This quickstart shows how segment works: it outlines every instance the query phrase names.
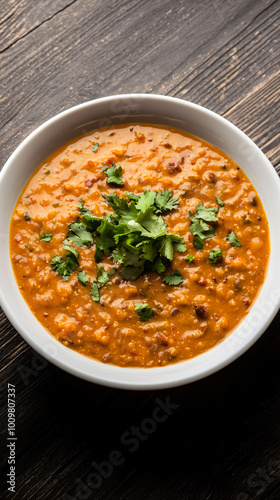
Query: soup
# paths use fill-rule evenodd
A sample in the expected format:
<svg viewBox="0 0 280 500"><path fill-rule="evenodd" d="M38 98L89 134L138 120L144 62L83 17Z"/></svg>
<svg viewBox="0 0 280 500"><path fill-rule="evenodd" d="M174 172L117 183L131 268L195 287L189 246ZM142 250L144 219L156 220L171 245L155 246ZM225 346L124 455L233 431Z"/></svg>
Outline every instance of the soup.
<svg viewBox="0 0 280 500"><path fill-rule="evenodd" d="M156 367L192 358L213 347L231 333L248 312L264 281L270 252L268 223L261 201L252 184L239 166L224 153L200 139L173 128L154 125L129 124L100 129L83 135L60 147L40 165L25 186L15 207L10 226L10 249L12 265L21 294L35 316L48 332L67 347L100 361L121 366Z"/></svg>

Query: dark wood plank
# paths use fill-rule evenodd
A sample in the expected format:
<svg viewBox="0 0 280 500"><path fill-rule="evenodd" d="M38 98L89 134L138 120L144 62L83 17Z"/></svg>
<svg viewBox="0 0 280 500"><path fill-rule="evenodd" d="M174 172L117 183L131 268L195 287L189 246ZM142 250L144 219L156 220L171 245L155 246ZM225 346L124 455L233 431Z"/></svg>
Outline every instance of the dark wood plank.
<svg viewBox="0 0 280 500"><path fill-rule="evenodd" d="M44 4L38 8L38 4L29 0L7 0L9 1L0 0L0 7L1 16L0 23L0 54L8 49L15 43L23 38L42 24L52 19L55 15L63 10L76 1L74 0L57 0L54 2L50 0L44 0Z"/></svg>
<svg viewBox="0 0 280 500"><path fill-rule="evenodd" d="M250 91L246 97L241 100L226 112L222 115L230 120L248 135L264 152L277 170L279 170L280 161L279 156L279 143L280 133L279 129L280 111L279 99L280 73L279 71L268 79L262 82Z"/></svg>
<svg viewBox="0 0 280 500"><path fill-rule="evenodd" d="M244 356L221 372L192 385L167 391L135 393L108 389L76 379L48 363L34 352L20 337L2 313L0 323L2 365L0 403L1 439L2 449L6 450L6 387L8 382L16 384L17 394L17 492L14 498L25 499L89 498L119 500L165 499L192 500L241 500L279 498L279 374L279 314L266 333ZM276 168L279 164L279 106L279 31L280 3L272 0L238 0L234 2L215 0L211 3L162 0L75 1L40 2L20 1L16 4L11 0L2 4L1 70L3 75L0 91L1 132L0 143L1 166L19 143L42 122L68 107L99 96L128 92L150 92L168 94L199 103L225 116L247 133L265 152ZM141 426L159 404L157 397L163 402L168 398L179 407L144 440L139 439L139 448L132 453L132 443L123 443L121 437L134 426ZM121 450L125 463L114 467L111 475L95 489L89 477L96 469L92 464L107 461L112 450ZM0 458L0 469L3 478L7 472L6 456L4 452ZM77 490L79 478L89 489L78 495ZM0 486L0 497L8 498L4 480Z"/></svg>
<svg viewBox="0 0 280 500"><path fill-rule="evenodd" d="M93 9L89 9L87 1L78 0L48 22L43 24L23 38L2 55L1 64L5 77L0 88L0 105L4 112L1 122L2 136L0 153L3 161L7 159L17 144L41 123L60 111L89 99L110 94L144 91L175 95L208 106L215 111L222 113L247 93L248 89L263 79L263 75L271 74L279 64L277 57L277 19L280 15L274 2L227 2L217 1L205 13L204 1L200 0L189 6L183 0L170 4L169 0L151 2L144 0L140 5L136 0L116 2L113 10L110 1L96 0ZM268 43L270 52L266 58ZM197 25L200 29L197 38Z"/></svg>

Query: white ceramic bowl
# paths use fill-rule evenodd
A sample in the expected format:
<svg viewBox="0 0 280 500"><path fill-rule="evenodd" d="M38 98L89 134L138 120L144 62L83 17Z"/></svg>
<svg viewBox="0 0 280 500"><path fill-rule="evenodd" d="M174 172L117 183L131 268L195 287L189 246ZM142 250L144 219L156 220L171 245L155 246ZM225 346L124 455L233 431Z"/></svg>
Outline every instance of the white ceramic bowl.
<svg viewBox="0 0 280 500"><path fill-rule="evenodd" d="M48 360L63 369L86 380L114 387L130 389L156 389L177 386L197 380L215 372L239 357L260 337L277 313L280 303L280 234L279 227L280 185L278 175L268 160L256 145L241 131L225 119L210 111L192 103L173 98L156 95L132 94L97 99L74 107L50 119L28 136L7 161L0 175L0 299L2 308L13 325L22 336L34 349ZM11 216L20 192L34 170L46 157L60 146L72 138L87 131L104 126L131 122L142 122L174 126L197 136L218 147L236 161L248 176L261 197L269 221L271 244L271 255L266 279L259 295L250 312L232 334L212 349L190 360L164 367L152 368L123 368L102 363L78 354L55 340L34 317L21 295L14 277L9 254L9 228Z"/></svg>

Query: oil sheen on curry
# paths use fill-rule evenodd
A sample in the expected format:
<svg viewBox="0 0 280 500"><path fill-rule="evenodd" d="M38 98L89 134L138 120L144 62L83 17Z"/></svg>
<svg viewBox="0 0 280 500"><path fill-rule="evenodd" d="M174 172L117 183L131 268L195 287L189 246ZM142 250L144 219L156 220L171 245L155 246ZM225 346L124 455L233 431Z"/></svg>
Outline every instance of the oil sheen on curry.
<svg viewBox="0 0 280 500"><path fill-rule="evenodd" d="M13 213L10 231L10 248L12 264L19 288L31 311L48 332L67 347L100 361L126 367L157 367L192 358L211 348L228 336L248 312L264 281L270 252L268 223L261 201L253 186L239 166L220 150L197 138L175 129L154 125L130 124L105 128L88 133L69 142L50 155L37 169L24 188Z"/></svg>

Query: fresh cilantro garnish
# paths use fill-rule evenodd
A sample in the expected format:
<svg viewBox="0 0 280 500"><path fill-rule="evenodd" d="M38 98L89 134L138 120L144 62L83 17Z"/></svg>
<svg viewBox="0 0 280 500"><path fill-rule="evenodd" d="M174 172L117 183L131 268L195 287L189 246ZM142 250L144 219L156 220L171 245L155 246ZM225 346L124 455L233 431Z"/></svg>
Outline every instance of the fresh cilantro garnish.
<svg viewBox="0 0 280 500"><path fill-rule="evenodd" d="M98 302L99 302L100 298L100 288L106 285L110 280L109 275L115 274L116 270L117 269L113 268L108 272L106 272L102 266L101 266L97 268L97 279L93 282L90 285L90 294L93 301ZM81 281L84 285L86 285L89 277L83 273L85 275L81 278L84 280L84 276L87 278L85 282ZM80 272L79 275L81 274Z"/></svg>
<svg viewBox="0 0 280 500"><path fill-rule="evenodd" d="M174 250L175 250L179 252L185 252L187 250L187 246L183 243L175 242L173 240L173 246Z"/></svg>
<svg viewBox="0 0 280 500"><path fill-rule="evenodd" d="M97 249L97 253L96 257L99 262L102 257L102 252L108 255L112 252L114 261L123 266L121 273L124 280L135 280L145 271L155 271L159 273L163 272L173 259L174 250L183 252L187 249L182 238L178 235L167 232L166 224L161 216L156 215L157 208L153 203L156 198L156 193L146 192L142 195L133 195L126 193L128 200L118 197L114 192L104 198L115 212L113 219L110 223L105 219L97 230L98 237L96 245Z"/></svg>
<svg viewBox="0 0 280 500"><path fill-rule="evenodd" d="M89 277L84 271L80 271L78 274L78 280L83 284L81 285L86 286L89 279Z"/></svg>
<svg viewBox="0 0 280 500"><path fill-rule="evenodd" d="M66 242L69 246L69 252L78 252L69 244L71 243L78 247L92 245L96 235L95 246L96 244L95 260L98 264L105 255L111 255L116 263L121 266L120 274L124 280L135 280L146 271L153 271L160 274L165 271L172 261L174 256L174 251L185 252L186 248L182 237L177 234L168 232L166 223L159 214L159 207L156 199L162 200L159 203L162 211L171 210L177 205L177 199L171 200L172 192L163 191L159 193L147 191L140 195L126 194L126 198L121 198L112 192L107 196L103 196L107 203L112 209L114 213L109 215L104 214L103 218L95 217L91 210L84 206L84 200L80 200L78 206L81 215L76 222L70 224ZM109 276L117 270L111 269L108 273L100 265L96 280L98 289L109 282Z"/></svg>
<svg viewBox="0 0 280 500"><path fill-rule="evenodd" d="M75 222L69 226L69 230L67 235L67 239L71 242L75 244L76 246L80 247L85 245L89 247L92 246L93 242L93 238L91 232L88 231L83 223L79 222Z"/></svg>
<svg viewBox="0 0 280 500"><path fill-rule="evenodd" d="M61 256L57 255L56 256L52 258L51 263L52 269L60 274L63 274L59 272L59 268L64 264L64 262Z"/></svg>
<svg viewBox="0 0 280 500"><path fill-rule="evenodd" d="M113 268L111 269L106 273L110 276L111 275L113 275L117 272L116 268Z"/></svg>
<svg viewBox="0 0 280 500"><path fill-rule="evenodd" d="M201 202L196 208L196 213L194 216L190 210L189 213L192 224L190 226L190 231L194 236L194 240L193 244L199 250L203 248L204 240L211 237L215 235L213 226L208 225L205 221L210 222L215 222L219 219L215 216L219 209L216 207L205 208Z"/></svg>
<svg viewBox="0 0 280 500"><path fill-rule="evenodd" d="M143 194L139 195L135 195L134 193L126 192L126 197L132 201L136 202L136 208L144 212L152 205L156 214L160 213L164 213L178 208L179 204L179 199L177 198L171 199L173 195L172 191L167 190L163 190L159 193L152 191L146 190Z"/></svg>
<svg viewBox="0 0 280 500"><path fill-rule="evenodd" d="M182 283L183 281L183 277L179 270L175 270L173 274L174 275L168 275L168 274L164 277L162 281L169 285L178 285Z"/></svg>
<svg viewBox="0 0 280 500"><path fill-rule="evenodd" d="M190 254L188 255L187 256L185 260L190 263L194 260L194 256Z"/></svg>
<svg viewBox="0 0 280 500"><path fill-rule="evenodd" d="M216 250L211 250L210 253L209 257L209 261L211 264L215 264L217 263L219 259L222 254L222 250L220 249Z"/></svg>
<svg viewBox="0 0 280 500"><path fill-rule="evenodd" d="M190 226L190 230L194 236L194 245L197 249L201 249L203 248L204 240L206 239L214 236L214 227L210 226L201 220L197 220L192 216L190 216L192 223Z"/></svg>
<svg viewBox="0 0 280 500"><path fill-rule="evenodd" d="M141 196L134 193L129 192L125 192L126 197L130 200L136 202L137 202L140 197Z"/></svg>
<svg viewBox="0 0 280 500"><path fill-rule="evenodd" d="M157 194L155 200L155 204L157 208L156 213L159 212L166 212L170 210L177 209L179 206L179 199L177 198L171 199L173 195L172 191L166 190L162 190L162 192Z"/></svg>
<svg viewBox="0 0 280 500"><path fill-rule="evenodd" d="M116 233L116 227L105 218L104 218L100 225L97 229L97 233L98 237L96 241L96 246L95 261L99 263L104 252L106 256L110 254L113 248L115 248L116 244L114 240L114 237Z"/></svg>
<svg viewBox="0 0 280 500"><path fill-rule="evenodd" d="M79 263L79 255L77 251L64 239L63 245L63 249L70 250L65 254L65 261L61 256L57 255L51 260L52 269L60 275L61 275L63 280L68 280L71 273L75 271Z"/></svg>
<svg viewBox="0 0 280 500"><path fill-rule="evenodd" d="M147 304L143 303L140 302L135 305L135 309L134 309L137 313L142 322L149 320L153 314L153 310L150 308L149 308Z"/></svg>
<svg viewBox="0 0 280 500"><path fill-rule="evenodd" d="M40 240L47 242L51 241L51 240L53 236L51 233L46 233L48 234L44 234L40 235Z"/></svg>
<svg viewBox="0 0 280 500"><path fill-rule="evenodd" d="M124 267L123 268L121 272L122 278L125 280L136 280L144 271L144 263L143 261L142 266L138 267L135 267L128 265Z"/></svg>
<svg viewBox="0 0 280 500"><path fill-rule="evenodd" d="M80 200L78 203L78 208L81 213L84 213L88 211L89 210L84 207L85 202L84 200Z"/></svg>
<svg viewBox="0 0 280 500"><path fill-rule="evenodd" d="M78 251L69 244L67 240L64 240L62 245L64 249L71 253L75 258L78 262L79 258L79 254Z"/></svg>
<svg viewBox="0 0 280 500"><path fill-rule="evenodd" d="M108 178L107 180L107 184L111 184L123 185L122 173L123 171L122 167L116 167L115 163L113 162L111 162L110 168L107 166L103 167L102 169L106 174Z"/></svg>
<svg viewBox="0 0 280 500"><path fill-rule="evenodd" d="M91 150L94 152L99 148L99 144L96 142L91 146Z"/></svg>
<svg viewBox="0 0 280 500"><path fill-rule="evenodd" d="M94 236L96 233L96 229L99 227L103 220L103 218L95 217L93 214L91 209L85 207L84 205L85 201L84 200L80 200L78 204L78 208L80 212L82 215L82 223L85 225L88 232L93 234ZM90 243L91 239L88 235L87 235L86 234L86 238ZM88 242L86 246L90 246ZM84 226L79 226L82 227Z"/></svg>
<svg viewBox="0 0 280 500"><path fill-rule="evenodd" d="M93 301L98 302L100 301L100 297L98 285L97 281L93 281L95 282L90 283L90 294Z"/></svg>
<svg viewBox="0 0 280 500"><path fill-rule="evenodd" d="M142 212L144 213L147 209L153 205L155 200L156 195L157 194L153 191L146 190L141 196L140 195L136 204L136 208Z"/></svg>
<svg viewBox="0 0 280 500"><path fill-rule="evenodd" d="M204 239L199 236L200 235L195 235L193 243L196 249L197 248L198 250L202 250L203 248L204 243Z"/></svg>
<svg viewBox="0 0 280 500"><path fill-rule="evenodd" d="M197 219L201 219L204 221L209 222L213 222L218 221L218 217L217 219L216 214L218 212L218 208L217 207L213 207L207 208L201 203L196 206L196 214L193 216Z"/></svg>
<svg viewBox="0 0 280 500"><path fill-rule="evenodd" d="M173 255L174 255L172 240L168 237L164 238L163 237L162 242L160 248L160 252L162 256L166 258L170 261L174 260L173 259Z"/></svg>
<svg viewBox="0 0 280 500"><path fill-rule="evenodd" d="M106 272L102 266L99 266L97 272L97 279L98 283L102 286L106 285L110 280L110 279L107 272Z"/></svg>
<svg viewBox="0 0 280 500"><path fill-rule="evenodd" d="M133 232L140 232L140 235L147 238L158 238L165 235L167 233L166 228L166 224L161 216L155 215L151 206L144 214L140 212L137 216L137 221L130 220L127 224L129 229Z"/></svg>
<svg viewBox="0 0 280 500"><path fill-rule="evenodd" d="M219 206L223 207L224 205L224 203L218 195L216 195L216 200Z"/></svg>
<svg viewBox="0 0 280 500"><path fill-rule="evenodd" d="M234 246L239 247L241 247L241 244L234 232L231 232L227 237L226 239Z"/></svg>

